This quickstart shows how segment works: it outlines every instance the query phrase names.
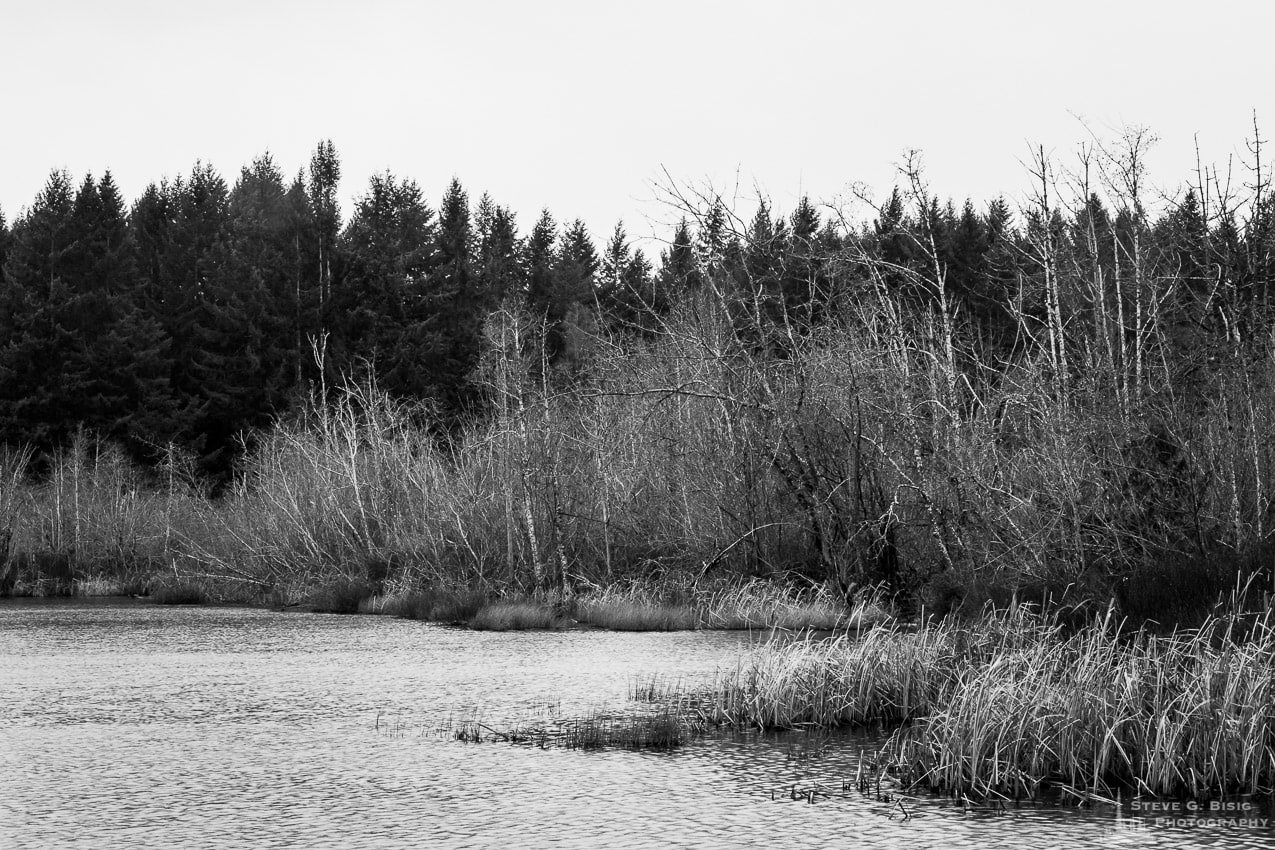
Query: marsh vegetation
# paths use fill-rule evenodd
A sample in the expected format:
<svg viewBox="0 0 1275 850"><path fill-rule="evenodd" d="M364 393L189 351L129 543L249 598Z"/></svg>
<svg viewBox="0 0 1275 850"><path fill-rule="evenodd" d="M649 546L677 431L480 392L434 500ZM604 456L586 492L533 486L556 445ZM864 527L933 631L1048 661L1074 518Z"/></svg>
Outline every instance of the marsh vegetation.
<svg viewBox="0 0 1275 850"><path fill-rule="evenodd" d="M860 638L808 639L762 645L709 684L651 682L638 688L634 696L717 726L770 729L871 727L894 731L874 763L908 786L979 799L1035 800L1065 792L1082 801L1113 800L1121 795L1194 800L1275 793L1275 633L1268 605L1255 611L1236 606L1196 628L1163 635L1122 623L1108 615L1076 627L1023 606L989 612L970 622L933 621L916 628L878 627Z"/></svg>

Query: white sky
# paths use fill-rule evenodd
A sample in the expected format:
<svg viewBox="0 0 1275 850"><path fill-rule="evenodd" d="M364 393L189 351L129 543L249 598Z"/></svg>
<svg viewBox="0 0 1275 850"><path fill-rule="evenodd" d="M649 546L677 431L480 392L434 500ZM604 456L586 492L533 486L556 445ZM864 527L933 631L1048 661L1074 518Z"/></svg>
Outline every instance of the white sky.
<svg viewBox="0 0 1275 850"><path fill-rule="evenodd" d="M652 199L663 168L681 181L732 186L738 176L749 198L760 185L785 212L801 192L829 201L860 180L885 192L905 148L921 148L932 186L942 197L1022 196L1029 183L1022 161L1036 142L1066 159L1088 135L1077 114L1101 132L1125 124L1145 124L1161 138L1151 160L1153 179L1170 189L1191 176L1196 132L1206 161L1220 161L1243 148L1255 108L1274 139L1275 4L1254 2L954 2L858 0L847 2L583 2L245 0L0 0L0 206L10 223L43 186L51 168L67 168L75 180L110 169L130 202L152 180L187 173L197 158L212 162L232 185L240 167L268 149L288 177L304 166L319 139L332 138L342 159L344 213L372 173L386 168L417 181L435 209L450 177L459 176L475 202L484 189L516 211L525 234L544 205L561 221L581 216L601 243L619 217L636 237L675 216Z"/></svg>

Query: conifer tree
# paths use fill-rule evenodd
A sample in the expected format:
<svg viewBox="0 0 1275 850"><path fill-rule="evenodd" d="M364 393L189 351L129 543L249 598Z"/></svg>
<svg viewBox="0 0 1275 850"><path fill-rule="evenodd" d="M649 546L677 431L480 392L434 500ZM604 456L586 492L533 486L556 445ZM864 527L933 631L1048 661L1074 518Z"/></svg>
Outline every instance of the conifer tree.
<svg viewBox="0 0 1275 850"><path fill-rule="evenodd" d="M470 406L474 398L471 375L477 364L482 344L482 324L485 312L478 290L472 262L472 232L468 197L458 179L453 178L439 209L431 269L428 276L421 320L407 331L419 349L417 364L399 363L400 368L417 368L428 384L417 391L433 395L447 416L455 416ZM391 378L401 385L409 383L408 376L391 373Z"/></svg>
<svg viewBox="0 0 1275 850"><path fill-rule="evenodd" d="M267 154L243 169L228 199L228 230L225 238L210 253L190 328L194 343L187 366L193 402L193 425L206 438L205 455L210 465L224 464L245 429L266 424L271 415L282 411L293 374L291 320L292 283L288 261L286 192L281 174Z"/></svg>
<svg viewBox="0 0 1275 850"><path fill-rule="evenodd" d="M731 246L727 215L724 205L719 197L713 203L700 222L697 234L695 250L696 262L700 280L720 292L727 291L728 263Z"/></svg>
<svg viewBox="0 0 1275 850"><path fill-rule="evenodd" d="M62 406L67 399L58 391L60 363L75 344L74 329L65 327L67 317L61 307L71 295L61 277L64 256L75 240L69 227L75 201L68 174L55 170L34 202L14 224L3 287L0 291L0 440L11 443L29 442L48 448L63 438L67 412Z"/></svg>
<svg viewBox="0 0 1275 850"><path fill-rule="evenodd" d="M508 296L522 293L525 289L525 273L521 261L521 247L514 214L506 207L497 206L488 194L484 194L480 200L475 217L476 242L474 254L474 271L478 296L487 309L492 309Z"/></svg>
<svg viewBox="0 0 1275 850"><path fill-rule="evenodd" d="M556 291L556 277L558 234L556 221L546 208L541 214L524 246L523 264L527 275L527 302L529 310L543 328L541 340L543 359L553 359L560 344L559 326L565 316L565 311Z"/></svg>
<svg viewBox="0 0 1275 850"><path fill-rule="evenodd" d="M302 389L307 378L316 378L311 347L312 343L317 343L322 330L322 299L325 265L330 264L330 259L323 256L324 237L321 231L319 218L312 204L312 195L302 174L298 172L284 197L284 220L282 238L290 282L290 296L288 300L288 323L291 329L291 349L288 354L293 389Z"/></svg>
<svg viewBox="0 0 1275 850"><path fill-rule="evenodd" d="M699 289L700 283L696 262L695 249L689 225L686 219L682 218L675 230L668 248L661 253L661 263L657 278L663 300L667 302Z"/></svg>
<svg viewBox="0 0 1275 850"><path fill-rule="evenodd" d="M552 293L547 314L550 323L546 337L546 347L550 362L572 361L578 353L578 340L591 331L596 308L596 276L600 263L595 247L583 222L577 218L562 234L556 254L552 278ZM575 363L567 362L567 366L574 367Z"/></svg>
<svg viewBox="0 0 1275 850"><path fill-rule="evenodd" d="M415 181L398 179L388 172L371 177L367 193L359 198L342 239L346 270L340 286L334 290L329 325L333 330L332 360L339 373L354 374L373 362L379 376L396 376L383 386L387 391L406 396L420 396L428 386L427 377L418 374L419 353L404 331L425 321L428 307L425 283L432 266L431 258L434 247L434 216Z"/></svg>
<svg viewBox="0 0 1275 850"><path fill-rule="evenodd" d="M922 303L929 299L927 294L919 288L912 273L920 261L916 243L911 231L915 224L907 215L902 192L895 186L889 199L880 209L872 227L877 255L883 262L879 269L879 277L888 293L902 296L915 303Z"/></svg>
<svg viewBox="0 0 1275 850"><path fill-rule="evenodd" d="M599 297L604 306L610 304L622 295L625 274L632 259L632 253L622 221L617 223L600 260L598 283Z"/></svg>
<svg viewBox="0 0 1275 850"><path fill-rule="evenodd" d="M668 312L670 306L664 293L659 286L653 267L641 249L636 249L622 276L622 286L625 297L632 306L631 311L633 315L632 322L637 330L647 335L654 333L659 327L660 318Z"/></svg>
<svg viewBox="0 0 1275 850"><path fill-rule="evenodd" d="M143 312L138 302L136 258L121 199L109 172L98 184L88 177L72 197L66 173L56 172L33 207L15 230L15 242L0 303L0 326L9 342L0 352L0 430L9 441L30 441L47 448L65 441L78 427L125 442L137 449L147 440L166 439L171 420L167 384L166 342L161 328Z"/></svg>
<svg viewBox="0 0 1275 850"><path fill-rule="evenodd" d="M319 143L310 161L307 189L316 232L316 252L319 311L323 312L331 298L335 270L340 266L337 259L338 243L341 226L341 218L337 194L341 171L338 155L330 139Z"/></svg>
<svg viewBox="0 0 1275 850"><path fill-rule="evenodd" d="M790 224L787 256L784 263L782 291L787 317L801 327L809 327L812 323L820 320L825 310L830 287L825 275L820 240L820 216L808 197L803 195L789 219Z"/></svg>
<svg viewBox="0 0 1275 850"><path fill-rule="evenodd" d="M618 222L601 258L597 283L597 296L599 305L612 331L633 331L642 330L650 324L646 316L655 309L649 302L650 294L639 270L635 276L633 267L635 259L622 223Z"/></svg>

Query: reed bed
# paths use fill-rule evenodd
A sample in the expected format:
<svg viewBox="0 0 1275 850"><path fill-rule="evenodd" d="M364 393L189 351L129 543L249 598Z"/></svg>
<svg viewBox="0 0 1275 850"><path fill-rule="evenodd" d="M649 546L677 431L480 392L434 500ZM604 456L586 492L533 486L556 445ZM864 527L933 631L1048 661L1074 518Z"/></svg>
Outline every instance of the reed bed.
<svg viewBox="0 0 1275 850"><path fill-rule="evenodd" d="M1142 630L1124 633L1111 613L1072 633L1022 607L988 614L970 625L935 622L918 629L884 625L861 636L774 642L755 650L705 688L650 683L639 688L637 697L695 712L707 722L766 728L861 725L896 727L881 757L910 784L973 797L1035 798L1051 788L1107 796L1122 788L1138 794L1204 796L1275 791L1275 621L1271 614L1218 616L1196 630L1165 637Z"/></svg>
<svg viewBox="0 0 1275 850"><path fill-rule="evenodd" d="M740 583L721 583L703 589L688 580L681 582L667 578L660 582L636 581L599 589L573 600L572 613L578 621L616 630L645 631L665 631L699 629L772 629L825 631L862 628L891 618L879 592L864 593L852 605L824 586L801 588L756 579Z"/></svg>
<svg viewBox="0 0 1275 850"><path fill-rule="evenodd" d="M469 623L470 629L494 631L552 629L565 628L566 620L550 605L536 600L524 599L520 600L491 602L478 610Z"/></svg>
<svg viewBox="0 0 1275 850"><path fill-rule="evenodd" d="M745 656L735 668L721 673L709 688L691 696L710 722L765 728L793 728L805 726L834 726L901 722L925 711L939 699L954 641L950 629L942 626L913 632L893 624L872 629L860 637L848 634L828 639L803 639L783 643L771 642Z"/></svg>
<svg viewBox="0 0 1275 850"><path fill-rule="evenodd" d="M1233 617L1214 618L1199 629L1166 637L1141 632L1121 637L1110 622L1099 623L1064 640L1052 640L1002 655L957 677L941 707L894 737L892 755L917 781L938 790L984 796L1035 796L1044 785L1106 793L1120 787L1152 795L1203 798L1232 793L1270 793L1275 787L1275 629L1268 612L1252 623Z"/></svg>
<svg viewBox="0 0 1275 850"><path fill-rule="evenodd" d="M863 627L886 620L889 615L878 594L869 594L857 600L853 606L824 586L798 591L773 583L754 580L741 585L728 586L710 594L700 602L698 615L700 628L714 629L794 629L831 630Z"/></svg>
<svg viewBox="0 0 1275 850"><path fill-rule="evenodd" d="M589 598L579 602L575 608L575 616L579 622L595 625L602 628L619 631L670 631L693 630L698 626L699 618L694 610L684 606L628 600L616 600Z"/></svg>
<svg viewBox="0 0 1275 850"><path fill-rule="evenodd" d="M384 614L406 619L454 624L468 623L488 601L487 595L478 589L461 589L455 590L433 586L376 596L366 606L368 613Z"/></svg>

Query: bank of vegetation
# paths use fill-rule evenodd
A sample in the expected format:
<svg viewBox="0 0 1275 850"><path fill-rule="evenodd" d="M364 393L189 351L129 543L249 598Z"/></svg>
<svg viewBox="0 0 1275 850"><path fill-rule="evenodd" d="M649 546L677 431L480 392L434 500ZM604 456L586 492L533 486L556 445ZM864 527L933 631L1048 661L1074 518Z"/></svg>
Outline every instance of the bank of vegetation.
<svg viewBox="0 0 1275 850"><path fill-rule="evenodd" d="M326 143L290 188L267 157L244 169L232 189L209 167L152 187L127 211L108 177L77 188L61 173L4 234L0 301L0 543L0 593L121 592L399 613L496 625L591 621L614 627L844 624L866 594L900 612L975 613L988 601L1032 600L1081 621L1113 604L1120 617L1162 629L1199 624L1235 583L1270 589L1275 385L1275 209L1260 156L1243 181L1203 168L1167 199L1151 190L1142 166L1149 136L1137 130L1061 164L1040 153L1023 203L944 204L910 160L892 194L842 210L802 201L785 217L765 203L741 213L712 192L665 186L677 223L656 263L632 248L621 226L599 253L581 223L561 229L547 212L524 238L511 213L486 197L474 208L454 180L435 216L413 182L378 175L345 222L335 202L336 153Z"/></svg>
<svg viewBox="0 0 1275 850"><path fill-rule="evenodd" d="M993 611L968 622L932 621L916 629L880 627L859 638L812 639L765 644L707 687L653 683L639 690L638 697L702 723L761 729L860 726L892 728L893 733L875 765L908 786L979 799L1026 800L1062 797L1069 802L1111 801L1122 794L1197 800L1275 792L1275 631L1266 599L1246 599L1238 592L1223 612L1195 628L1164 635L1120 622L1111 611L1078 628L1022 605Z"/></svg>

